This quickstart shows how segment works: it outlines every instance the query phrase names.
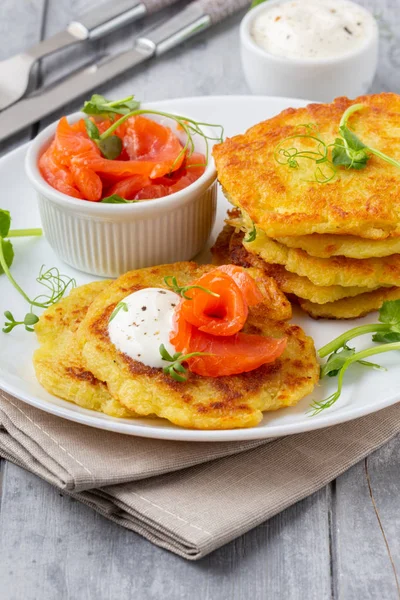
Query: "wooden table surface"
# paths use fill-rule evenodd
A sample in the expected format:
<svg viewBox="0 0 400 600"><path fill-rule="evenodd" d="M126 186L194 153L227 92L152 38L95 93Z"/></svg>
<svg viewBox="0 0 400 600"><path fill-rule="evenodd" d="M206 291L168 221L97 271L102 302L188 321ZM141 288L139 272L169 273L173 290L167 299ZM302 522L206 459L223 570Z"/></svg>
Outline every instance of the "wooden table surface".
<svg viewBox="0 0 400 600"><path fill-rule="evenodd" d="M190 563L149 543L137 535L108 521L84 506L63 495L36 477L5 461L0 463L0 597L5 600L100 600L120 598L179 600L267 599L272 600L394 600L399 598L400 554L400 436L320 491L197 563ZM97 91L117 97L133 92L142 100L214 94L247 94L248 90L240 67L238 30L242 13L195 38L150 65L125 74ZM98 0L0 0L0 59L5 58L58 31L81 12L98 4ZM372 91L400 91L400 0L358 0L378 17L381 33L380 64ZM118 50L129 47L140 25L135 24L99 41L48 59L38 69L36 83L47 83L108 49ZM82 102L82 98L0 146L2 154L33 137L44 125L66 112L77 110Z"/></svg>

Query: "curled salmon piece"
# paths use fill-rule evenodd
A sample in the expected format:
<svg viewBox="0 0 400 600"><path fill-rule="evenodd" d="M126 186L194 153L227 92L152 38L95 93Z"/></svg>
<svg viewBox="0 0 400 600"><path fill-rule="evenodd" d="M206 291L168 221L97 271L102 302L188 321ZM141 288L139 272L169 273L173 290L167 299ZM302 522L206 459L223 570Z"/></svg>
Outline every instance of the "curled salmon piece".
<svg viewBox="0 0 400 600"><path fill-rule="evenodd" d="M102 196L103 185L99 176L92 170L88 168L71 165L71 171L75 184L85 199L96 202L100 200Z"/></svg>
<svg viewBox="0 0 400 600"><path fill-rule="evenodd" d="M154 168L150 176L153 179L161 177L168 173L179 169L185 158L185 153L182 151L183 147L180 141L170 128L162 125L150 119L140 116L136 116L126 120L126 129L123 143L131 160L145 161L146 162L151 161L155 163Z"/></svg>
<svg viewBox="0 0 400 600"><path fill-rule="evenodd" d="M55 136L54 155L59 163L66 166L70 166L72 158L80 155L89 153L98 156L100 155L100 151L95 143L88 137L86 132L74 130L69 124L66 117L62 117L58 123Z"/></svg>
<svg viewBox="0 0 400 600"><path fill-rule="evenodd" d="M214 270L204 275L194 282L193 286L201 286L211 293L195 287L187 291L187 295L192 299L184 300L180 308L183 318L189 323L197 327L200 331L218 336L231 336L242 329L248 316L248 306L242 292L232 277L218 270Z"/></svg>
<svg viewBox="0 0 400 600"><path fill-rule="evenodd" d="M278 339L259 335L243 333L242 329L248 316L248 306L256 305L263 300L263 296L252 277L241 268L234 265L225 265L207 273L192 283L218 294L217 298L204 290L194 287L185 292L192 299L182 299L175 312L170 340L177 351L186 354L201 352L201 356L192 357L187 361L190 371L202 376L211 377L229 376L254 370L264 364L274 362L286 349L287 338Z"/></svg>
<svg viewBox="0 0 400 600"><path fill-rule="evenodd" d="M227 274L234 280L244 296L248 306L253 306L258 304L263 301L264 297L257 285L255 281L242 267L234 265L220 265L217 270Z"/></svg>
<svg viewBox="0 0 400 600"><path fill-rule="evenodd" d="M96 154L89 150L88 152L80 154L71 158L71 163L81 167L86 167L90 168L101 175L107 175L116 179L116 180L129 177L133 175L143 175L149 178L154 168L154 163L152 162L125 160L110 160Z"/></svg>
<svg viewBox="0 0 400 600"><path fill-rule="evenodd" d="M125 199L130 200L136 199L136 196L142 189L151 184L150 180L147 176L143 175L133 175L125 179L118 181L108 189L107 195L111 195L116 194L120 196Z"/></svg>
<svg viewBox="0 0 400 600"><path fill-rule="evenodd" d="M55 143L54 140L47 150L40 157L38 164L40 171L45 180L54 188L63 193L76 198L83 198L82 194L80 193L75 185L75 181L69 169L58 162L54 155L54 149Z"/></svg>

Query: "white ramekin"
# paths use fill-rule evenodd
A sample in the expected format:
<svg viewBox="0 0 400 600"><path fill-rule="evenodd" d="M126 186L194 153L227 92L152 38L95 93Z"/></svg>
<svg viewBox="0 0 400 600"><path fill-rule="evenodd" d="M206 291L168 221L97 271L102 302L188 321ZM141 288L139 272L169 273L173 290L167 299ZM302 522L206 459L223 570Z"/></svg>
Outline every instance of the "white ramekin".
<svg viewBox="0 0 400 600"><path fill-rule="evenodd" d="M211 154L204 174L188 187L167 197L130 204L104 204L76 199L57 191L44 180L38 168L38 160L41 154L50 144L54 136L57 123L53 123L37 136L28 147L25 163L26 174L37 193L40 213L44 233L52 248L63 261L79 270L102 277L114 277L133 269L192 259L204 246L208 239L215 219L217 191L216 172ZM151 115L145 116L168 125L182 137L173 120ZM194 136L196 151L205 153L206 146L203 137ZM86 115L75 113L67 117L71 123ZM216 135L203 126L204 133ZM156 110L158 106L154 103L151 108Z"/></svg>
<svg viewBox="0 0 400 600"><path fill-rule="evenodd" d="M272 55L257 45L251 35L252 24L257 15L274 5L281 4L288 0L269 0L248 12L242 20L240 30L242 64L246 80L250 89L254 94L275 96L294 97L323 102L331 102L335 97L346 96L353 98L366 93L370 87L376 71L378 56L378 28L375 20L373 20L373 29L365 44L348 54L335 58L314 58L300 59L288 58ZM358 9L367 11L357 4Z"/></svg>

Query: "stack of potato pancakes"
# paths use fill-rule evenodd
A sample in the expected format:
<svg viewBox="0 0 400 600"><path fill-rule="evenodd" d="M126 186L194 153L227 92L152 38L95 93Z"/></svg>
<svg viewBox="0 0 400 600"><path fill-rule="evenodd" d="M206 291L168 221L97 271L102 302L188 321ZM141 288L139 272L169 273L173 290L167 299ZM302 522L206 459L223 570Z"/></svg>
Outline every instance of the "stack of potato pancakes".
<svg viewBox="0 0 400 600"><path fill-rule="evenodd" d="M341 117L349 105L361 103L364 107L349 117L348 127L366 145L400 161L400 96L388 93L361 97L352 101L346 98L338 98L331 104L312 104L304 108L286 110L277 116L253 127L244 134L236 136L215 147L213 152L220 182L228 199L236 208L229 213L227 224L213 250L215 262L232 262L242 265L262 267L268 275L274 277L283 291L296 298L303 309L314 318L356 318L380 308L384 301L400 298L400 169L372 153L363 169L332 165L332 145L338 137ZM329 160L318 161L326 151Z"/></svg>

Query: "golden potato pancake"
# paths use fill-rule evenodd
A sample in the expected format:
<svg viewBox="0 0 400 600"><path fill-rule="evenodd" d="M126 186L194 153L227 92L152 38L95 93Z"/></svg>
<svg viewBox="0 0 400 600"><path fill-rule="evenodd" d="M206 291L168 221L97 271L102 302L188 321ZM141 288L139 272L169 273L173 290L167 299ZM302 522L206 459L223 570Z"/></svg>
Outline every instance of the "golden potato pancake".
<svg viewBox="0 0 400 600"><path fill-rule="evenodd" d="M319 183L315 180L317 168L326 169L326 165L316 165L313 160L298 158L298 168L292 168L286 164L279 164L274 155L277 145L290 136L309 131L303 124L315 126L314 130L328 145L333 143L338 134L340 120L345 110L352 104L363 103L365 108L351 116L349 126L363 142L395 158L400 158L400 96L392 93L384 93L374 95L362 96L354 100L342 97L329 104L311 104L306 107L295 109L289 108L278 115L251 128L245 134L235 136L214 147L213 151L219 179L229 200L234 204L247 212L254 223L272 238L323 233L352 235L370 239L383 239L400 236L400 170L377 157L372 155L363 171L339 167L337 173L329 183ZM288 141L288 147L294 147L299 151L315 151L319 143L309 137L297 138Z"/></svg>
<svg viewBox="0 0 400 600"><path fill-rule="evenodd" d="M384 257L400 253L400 238L391 237L384 240L368 240L360 237L329 234L313 234L304 236L289 236L278 238L275 240L288 247L293 248L302 249L309 255L321 258L328 258L334 256L344 256L350 258L360 259Z"/></svg>
<svg viewBox="0 0 400 600"><path fill-rule="evenodd" d="M69 296L49 308L44 312L35 326L35 330L41 347L34 352L33 363L38 381L47 391L56 396L74 403L84 408L99 411L114 417L131 417L136 416L124 407L116 400L112 398L105 383L99 380L87 369L83 366L80 348L77 340L76 331L91 303L99 293L109 286L110 281L101 281L82 286L72 290Z"/></svg>
<svg viewBox="0 0 400 600"><path fill-rule="evenodd" d="M128 295L137 290L148 287L165 287L164 276L175 275L180 285L188 284L213 268L209 265L200 266L189 262L184 262L132 271L120 277L96 297L77 331L85 367L100 380L106 382L113 397L129 409L141 415L155 414L180 426L199 429L223 429L255 426L262 420L262 412L294 405L312 390L319 379L319 370L313 342L299 327L271 318L268 299L250 310L245 331L280 338L284 336L288 338L287 348L281 357L271 364L264 365L248 373L226 377L202 377L191 373L187 382L177 382L161 369L151 368L118 351L109 339L108 324L110 316L116 305ZM249 270L261 289L270 285L270 279L265 277L261 271Z"/></svg>
<svg viewBox="0 0 400 600"><path fill-rule="evenodd" d="M379 310L384 302L390 300L396 300L400 298L400 288L383 288L368 292L352 298L347 298L334 302L328 303L321 305L299 299L299 303L302 309L315 319L352 319L362 317L371 312Z"/></svg>
<svg viewBox="0 0 400 600"><path fill-rule="evenodd" d="M332 286L337 285L345 287L355 287L373 289L380 287L400 286L400 254L379 258L355 259L338 256L330 258L319 258L309 255L303 250L295 248L289 248L270 238L262 230L258 229L255 240L251 242L243 241L243 245L250 252L258 255L268 263L283 265L287 271L307 278L317 286Z"/></svg>
<svg viewBox="0 0 400 600"><path fill-rule="evenodd" d="M243 246L243 232L236 230L228 224L224 228L211 251L213 255L213 260L215 264L222 264L231 263L246 267L252 266L263 270L267 276L272 277L276 282L280 290L287 294L291 294L318 304L322 304L335 301L347 297L356 296L365 292L369 291L368 288L352 287L345 287L336 285L332 286L317 286L306 277L297 275L286 270L283 266L276 264L269 264L257 255L250 252Z"/></svg>

